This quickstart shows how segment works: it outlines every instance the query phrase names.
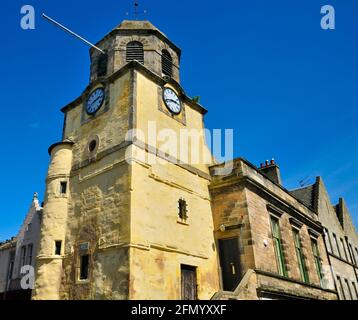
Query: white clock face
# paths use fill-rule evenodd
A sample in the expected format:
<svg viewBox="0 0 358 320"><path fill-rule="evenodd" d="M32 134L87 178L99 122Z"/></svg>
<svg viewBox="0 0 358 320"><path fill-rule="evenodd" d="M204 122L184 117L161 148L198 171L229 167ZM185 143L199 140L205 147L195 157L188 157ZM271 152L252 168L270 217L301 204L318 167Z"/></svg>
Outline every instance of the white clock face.
<svg viewBox="0 0 358 320"><path fill-rule="evenodd" d="M96 113L102 106L104 102L105 98L105 93L103 88L98 88L91 93L87 101L86 110L86 112L90 115L92 115Z"/></svg>
<svg viewBox="0 0 358 320"><path fill-rule="evenodd" d="M181 102L178 96L173 90L169 88L165 88L163 91L163 98L166 105L170 112L171 112L174 114L180 114L182 107Z"/></svg>

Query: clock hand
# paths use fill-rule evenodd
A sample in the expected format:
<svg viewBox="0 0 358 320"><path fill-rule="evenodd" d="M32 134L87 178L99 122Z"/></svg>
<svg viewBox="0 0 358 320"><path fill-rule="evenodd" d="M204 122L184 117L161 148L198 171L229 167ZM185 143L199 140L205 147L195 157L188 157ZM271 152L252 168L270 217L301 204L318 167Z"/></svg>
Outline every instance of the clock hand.
<svg viewBox="0 0 358 320"><path fill-rule="evenodd" d="M96 98L93 102L94 103L101 99L103 97L98 97L100 98Z"/></svg>
<svg viewBox="0 0 358 320"><path fill-rule="evenodd" d="M167 99L167 101L170 101L175 103L177 104L179 103L175 100L171 99Z"/></svg>

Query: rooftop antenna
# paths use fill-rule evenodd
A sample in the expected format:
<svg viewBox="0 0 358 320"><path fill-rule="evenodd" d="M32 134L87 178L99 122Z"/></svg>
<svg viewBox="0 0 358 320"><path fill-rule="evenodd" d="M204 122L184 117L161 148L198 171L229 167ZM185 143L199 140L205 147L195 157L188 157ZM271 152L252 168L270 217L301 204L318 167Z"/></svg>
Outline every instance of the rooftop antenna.
<svg viewBox="0 0 358 320"><path fill-rule="evenodd" d="M136 0L134 2L134 9L133 13L134 17L134 20L138 20L139 15L140 15L144 14L143 15L147 14L147 10L139 11L139 2L140 1ZM128 12L125 14L128 16L131 14Z"/></svg>
<svg viewBox="0 0 358 320"><path fill-rule="evenodd" d="M103 54L106 54L103 50L99 48L92 43L85 39L69 29L53 19L43 13L42 16L44 18L48 21L57 26L66 32L78 39L85 43L91 47L97 50Z"/></svg>
<svg viewBox="0 0 358 320"><path fill-rule="evenodd" d="M311 179L311 176L307 176L307 177L303 179L300 181L299 182L300 187L302 188L308 186L310 182L309 180Z"/></svg>

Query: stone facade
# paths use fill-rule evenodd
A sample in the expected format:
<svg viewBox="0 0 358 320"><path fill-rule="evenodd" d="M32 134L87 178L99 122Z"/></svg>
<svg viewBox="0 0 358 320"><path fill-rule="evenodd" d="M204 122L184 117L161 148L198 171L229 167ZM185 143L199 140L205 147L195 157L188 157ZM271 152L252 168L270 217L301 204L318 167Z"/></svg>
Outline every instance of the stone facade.
<svg viewBox="0 0 358 320"><path fill-rule="evenodd" d="M150 125L155 124L157 132L169 128L178 137L182 128L203 130L203 116L206 110L187 96L178 82L179 76L175 64L179 62L180 51L161 33L147 22L123 22L98 45L109 45L109 74L102 79L92 77L92 81L80 97L63 109L65 120L62 142L53 145L49 150L51 158L48 174L39 254L37 258L36 286L32 299L178 299L182 298L181 275L185 268L194 270L198 285L192 284L198 299L210 299L219 289L219 277L208 186L210 182L208 166L200 162L196 165L187 165L184 159L178 159L175 150L168 149L165 141L156 143L150 133ZM165 111L162 95L163 88L170 88L179 94L182 102L182 113L176 116ZM104 88L107 97L102 108L93 116L86 114L86 103L90 92L100 87ZM127 43L134 40L144 43L144 64L134 61L127 63L122 59ZM173 78L163 77L161 70L161 57L158 53L163 47L171 52L173 59ZM178 218L178 201L185 198L189 216L186 222ZM209 155L203 134L199 139L199 146L203 150L201 158ZM61 242L63 250L59 254L55 254L55 242ZM96 58L92 56L92 70L96 70ZM89 274L83 275L83 258ZM90 151L90 145L94 140L96 147ZM62 184L66 184L66 192L61 192Z"/></svg>
<svg viewBox="0 0 358 320"><path fill-rule="evenodd" d="M240 257L239 266L241 273L238 279L239 286L237 290L230 294L224 292L217 297L230 297L234 299L300 298L305 299L336 299L336 293L325 248L323 229L315 212L294 197L290 193L277 183L268 178L265 174L243 159L235 159L233 172L224 176L215 176L214 171L223 165L217 165L211 168L213 179L210 186L214 224L215 238L219 241L227 239L235 239L239 243L238 250ZM287 275L279 275L276 249L273 240L273 234L270 221L271 217L278 220L282 241L282 247L284 263ZM299 234L304 263L307 271L309 280L307 282L303 281L295 248L293 230L297 230ZM322 280L318 275L312 248L312 239L317 243L322 267ZM230 261L221 257L221 268ZM243 286L241 281L245 281L249 284ZM245 276L250 272L250 277Z"/></svg>
<svg viewBox="0 0 358 320"><path fill-rule="evenodd" d="M318 213L318 217L324 228L325 241L331 266L336 288L339 293L339 298L345 300L358 300L358 236L350 215L345 203L344 199L340 199L337 205L332 205L327 191L322 178L318 177L314 184L291 192L296 196L302 199Z"/></svg>

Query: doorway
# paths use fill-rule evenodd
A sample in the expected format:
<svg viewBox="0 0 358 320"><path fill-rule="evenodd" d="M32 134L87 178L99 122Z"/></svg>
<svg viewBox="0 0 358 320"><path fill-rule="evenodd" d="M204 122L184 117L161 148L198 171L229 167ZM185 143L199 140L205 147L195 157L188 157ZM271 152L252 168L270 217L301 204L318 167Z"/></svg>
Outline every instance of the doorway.
<svg viewBox="0 0 358 320"><path fill-rule="evenodd" d="M234 291L237 287L241 279L241 268L240 261L239 242L239 238L235 238L227 239L223 239L219 240L219 247L220 263L222 271L223 287L224 291Z"/></svg>
<svg viewBox="0 0 358 320"><path fill-rule="evenodd" d="M197 271L195 267L188 266L184 265L181 265L181 290L182 300L197 300Z"/></svg>

